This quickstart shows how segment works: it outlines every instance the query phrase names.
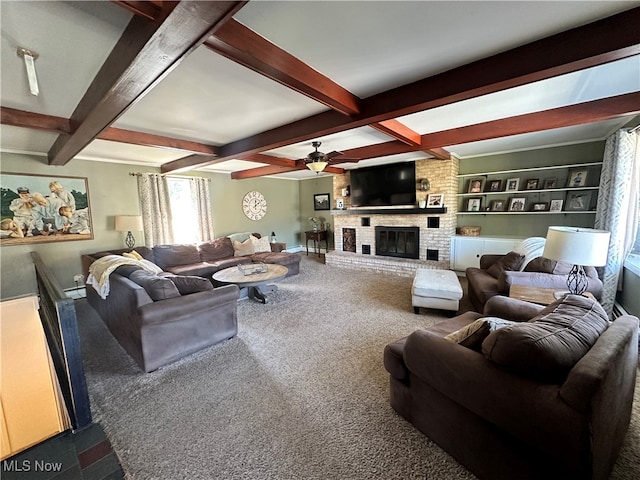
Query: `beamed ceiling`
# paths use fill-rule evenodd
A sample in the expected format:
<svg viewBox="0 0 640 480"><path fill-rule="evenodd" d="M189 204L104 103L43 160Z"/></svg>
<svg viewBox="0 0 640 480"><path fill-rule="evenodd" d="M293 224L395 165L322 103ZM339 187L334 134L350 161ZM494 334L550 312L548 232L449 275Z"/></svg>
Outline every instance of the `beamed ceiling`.
<svg viewBox="0 0 640 480"><path fill-rule="evenodd" d="M488 154L602 140L617 129L637 124L640 106L640 2L415 2L216 1L212 2L123 1L105 2L1 2L1 150L39 155L50 165L64 165L73 160L91 160L160 166L165 173L199 170L225 172L235 179L258 177L303 178L313 176L302 160L315 140L322 141L321 152L335 152L324 175L362 166L428 158L481 158ZM40 96L29 95L24 65L16 53L17 46L36 51Z"/></svg>

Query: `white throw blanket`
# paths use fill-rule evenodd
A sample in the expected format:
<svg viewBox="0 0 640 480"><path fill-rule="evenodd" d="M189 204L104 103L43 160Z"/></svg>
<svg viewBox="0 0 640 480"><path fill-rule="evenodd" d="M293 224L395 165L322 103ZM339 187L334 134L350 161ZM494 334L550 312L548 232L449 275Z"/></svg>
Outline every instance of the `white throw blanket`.
<svg viewBox="0 0 640 480"><path fill-rule="evenodd" d="M91 264L89 268L89 275L87 279L87 284L91 285L102 298L106 299L110 290L109 276L118 267L124 265L132 265L140 267L152 273L157 274L162 272L162 269L153 263L144 259L138 260L117 255L107 255L98 259Z"/></svg>

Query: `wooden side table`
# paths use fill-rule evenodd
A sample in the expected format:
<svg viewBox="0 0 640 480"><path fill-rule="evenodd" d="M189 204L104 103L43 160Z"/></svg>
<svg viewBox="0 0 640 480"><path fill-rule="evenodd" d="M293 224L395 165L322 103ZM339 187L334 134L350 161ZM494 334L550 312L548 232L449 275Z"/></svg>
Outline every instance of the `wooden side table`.
<svg viewBox="0 0 640 480"><path fill-rule="evenodd" d="M271 245L271 251L274 252L281 252L284 250L286 250L286 243L280 242L273 242L269 245Z"/></svg>
<svg viewBox="0 0 640 480"><path fill-rule="evenodd" d="M555 288L545 288L516 285L510 286L509 297L546 306L556 301L555 293L559 291L564 291L563 289ZM595 297L589 292L585 292L583 295L591 299L595 300Z"/></svg>
<svg viewBox="0 0 640 480"><path fill-rule="evenodd" d="M306 245L307 257L309 252L308 248L308 244L309 240L313 240L314 244L314 252L315 250L320 257L320 242L324 240L325 242L326 249L328 252L328 238L326 230L322 230L318 231L305 231L306 239Z"/></svg>

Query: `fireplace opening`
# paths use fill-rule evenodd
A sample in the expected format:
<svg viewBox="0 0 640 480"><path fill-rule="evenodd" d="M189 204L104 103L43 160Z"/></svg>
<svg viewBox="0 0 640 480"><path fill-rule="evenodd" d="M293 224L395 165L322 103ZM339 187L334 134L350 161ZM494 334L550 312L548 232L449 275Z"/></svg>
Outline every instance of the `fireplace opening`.
<svg viewBox="0 0 640 480"><path fill-rule="evenodd" d="M375 226L376 244L376 255L415 259L419 259L419 227L399 227Z"/></svg>
<svg viewBox="0 0 640 480"><path fill-rule="evenodd" d="M356 228L342 228L342 239L343 251L347 252L351 252L356 253Z"/></svg>

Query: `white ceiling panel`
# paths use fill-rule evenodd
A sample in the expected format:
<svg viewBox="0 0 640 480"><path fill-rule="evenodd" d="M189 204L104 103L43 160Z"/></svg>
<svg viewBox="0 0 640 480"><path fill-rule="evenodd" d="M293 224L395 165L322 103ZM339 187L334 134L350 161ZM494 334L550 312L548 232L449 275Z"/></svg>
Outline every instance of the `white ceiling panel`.
<svg viewBox="0 0 640 480"><path fill-rule="evenodd" d="M245 68L212 52L206 47L199 47L141 100L125 113L116 123L117 127L220 145L324 111L326 107Z"/></svg>
<svg viewBox="0 0 640 480"><path fill-rule="evenodd" d="M145 164L156 166L160 166L164 163L178 159L188 155L181 151L121 143L103 140L95 140L78 154L77 158L87 160L105 160L120 163Z"/></svg>
<svg viewBox="0 0 640 480"><path fill-rule="evenodd" d="M2 151L17 153L35 154L42 155L47 153L59 135L38 130L16 127L2 125L0 128L0 142L2 146Z"/></svg>

